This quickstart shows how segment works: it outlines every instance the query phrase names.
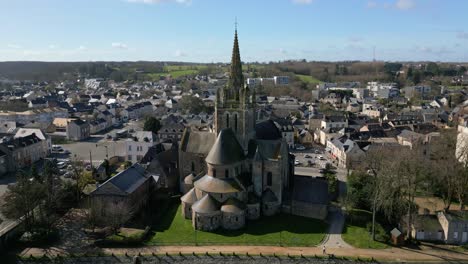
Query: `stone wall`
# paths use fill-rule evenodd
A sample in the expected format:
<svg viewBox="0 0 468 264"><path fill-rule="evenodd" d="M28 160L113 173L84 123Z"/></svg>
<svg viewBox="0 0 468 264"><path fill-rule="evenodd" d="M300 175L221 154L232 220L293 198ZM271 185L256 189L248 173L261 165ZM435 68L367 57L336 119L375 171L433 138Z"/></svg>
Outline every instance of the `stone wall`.
<svg viewBox="0 0 468 264"><path fill-rule="evenodd" d="M295 215L324 220L326 219L328 212L328 207L327 205L319 204L312 204L303 202L293 201L292 200L291 210L291 214Z"/></svg>
<svg viewBox="0 0 468 264"><path fill-rule="evenodd" d="M221 211L215 211L217 212L205 213L201 214L203 213L192 212L192 225L195 229L203 231L213 231L219 228L221 224L222 220L222 216Z"/></svg>
<svg viewBox="0 0 468 264"><path fill-rule="evenodd" d="M245 225L245 211L238 213L233 213L223 212L222 215L222 227L227 230L234 230L243 228Z"/></svg>

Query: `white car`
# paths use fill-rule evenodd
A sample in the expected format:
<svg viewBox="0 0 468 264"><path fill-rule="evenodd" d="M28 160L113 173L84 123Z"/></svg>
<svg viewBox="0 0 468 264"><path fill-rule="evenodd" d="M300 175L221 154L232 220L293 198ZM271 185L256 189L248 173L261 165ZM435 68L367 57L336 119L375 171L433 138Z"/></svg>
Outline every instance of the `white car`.
<svg viewBox="0 0 468 264"><path fill-rule="evenodd" d="M296 147L296 150L305 150L306 148L304 146L300 145Z"/></svg>
<svg viewBox="0 0 468 264"><path fill-rule="evenodd" d="M299 160L295 160L294 165L295 163L295 167L296 166L301 164Z"/></svg>

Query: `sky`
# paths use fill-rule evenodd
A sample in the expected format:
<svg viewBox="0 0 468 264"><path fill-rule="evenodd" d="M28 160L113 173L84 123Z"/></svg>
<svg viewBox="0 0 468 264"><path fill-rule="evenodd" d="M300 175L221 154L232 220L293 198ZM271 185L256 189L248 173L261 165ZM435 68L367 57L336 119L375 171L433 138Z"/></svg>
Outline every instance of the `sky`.
<svg viewBox="0 0 468 264"><path fill-rule="evenodd" d="M134 61L138 60L155 61L226 62L230 60L235 23L237 17L241 57L244 62L262 62L297 59L336 61L351 60L372 61L374 52L377 60L396 61L468 61L468 23L466 19L468 1L462 0L0 0L0 61Z"/></svg>

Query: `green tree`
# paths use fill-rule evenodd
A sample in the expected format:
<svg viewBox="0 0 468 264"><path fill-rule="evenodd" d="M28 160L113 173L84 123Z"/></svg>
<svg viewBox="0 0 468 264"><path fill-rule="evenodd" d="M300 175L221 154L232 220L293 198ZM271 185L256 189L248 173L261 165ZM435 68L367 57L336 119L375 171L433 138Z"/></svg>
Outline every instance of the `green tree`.
<svg viewBox="0 0 468 264"><path fill-rule="evenodd" d="M146 118L144 124L144 128L143 126L144 131L150 131L157 134L161 127L161 123L160 122L157 118L151 116Z"/></svg>
<svg viewBox="0 0 468 264"><path fill-rule="evenodd" d="M184 96L179 100L178 105L179 103L179 109L186 113L194 114L198 114L201 112L206 110L206 108L203 102L200 98L193 96Z"/></svg>
<svg viewBox="0 0 468 264"><path fill-rule="evenodd" d="M421 81L421 72L419 71L415 71L413 74L412 80L415 85L419 84Z"/></svg>

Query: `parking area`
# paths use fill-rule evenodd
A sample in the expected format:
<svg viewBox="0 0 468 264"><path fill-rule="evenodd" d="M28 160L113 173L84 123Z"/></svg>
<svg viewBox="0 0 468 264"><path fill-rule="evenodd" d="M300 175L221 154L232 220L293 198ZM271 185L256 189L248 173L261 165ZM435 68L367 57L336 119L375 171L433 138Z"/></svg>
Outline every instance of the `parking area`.
<svg viewBox="0 0 468 264"><path fill-rule="evenodd" d="M316 168L320 169L325 167L326 163L332 163L332 161L328 159L328 158L323 147L316 146L314 147L308 148L300 150L292 150L291 153L296 156L295 157L295 166L298 167L309 167Z"/></svg>

